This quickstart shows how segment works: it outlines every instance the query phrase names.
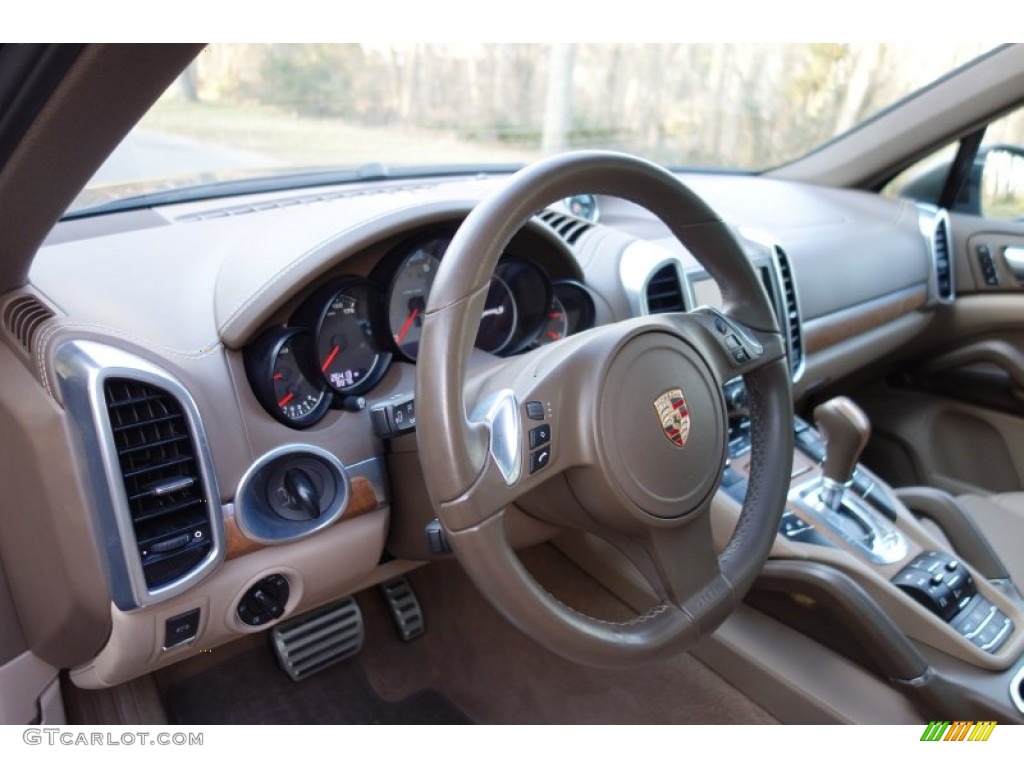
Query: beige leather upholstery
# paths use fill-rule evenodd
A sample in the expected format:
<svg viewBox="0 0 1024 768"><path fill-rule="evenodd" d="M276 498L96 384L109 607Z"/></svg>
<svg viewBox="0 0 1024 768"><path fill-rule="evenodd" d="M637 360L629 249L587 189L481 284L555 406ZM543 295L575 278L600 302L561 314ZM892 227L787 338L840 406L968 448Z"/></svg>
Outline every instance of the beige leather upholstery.
<svg viewBox="0 0 1024 768"><path fill-rule="evenodd" d="M960 496L958 500L982 530L993 548L1003 561L1013 581L1020 587L1024 586L1024 492L1012 492L985 496L969 494Z"/></svg>

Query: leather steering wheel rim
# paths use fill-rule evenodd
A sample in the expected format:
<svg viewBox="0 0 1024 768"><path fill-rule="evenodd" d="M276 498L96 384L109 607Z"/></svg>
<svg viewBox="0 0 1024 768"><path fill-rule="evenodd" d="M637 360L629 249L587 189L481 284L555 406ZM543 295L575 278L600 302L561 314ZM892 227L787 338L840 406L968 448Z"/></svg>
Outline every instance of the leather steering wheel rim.
<svg viewBox="0 0 1024 768"><path fill-rule="evenodd" d="M458 560L491 603L521 630L563 657L595 666L620 667L657 660L690 648L722 622L753 583L772 546L788 490L792 457L792 407L789 370L775 316L757 274L727 227L699 197L663 168L625 154L582 151L550 158L523 169L470 212L443 258L426 308L417 369L417 439L428 492ZM643 206L660 218L721 286L725 322L762 353L738 369L748 386L753 451L748 490L736 528L720 555L711 550L710 505L725 460L723 447L706 473L718 472L707 496L678 519L666 520L634 510L627 523L613 523L619 542L652 542L653 573L669 571L666 595L654 609L627 622L615 623L587 617L562 604L536 583L515 556L504 535L503 508L518 496L544 481L522 468L530 459L522 434L522 402L515 392L532 386L526 362L516 362L506 378L513 387L490 393L491 413L482 420L477 401L486 393L467 387L474 341L491 275L512 236L546 205L580 192L622 197ZM662 317L623 322L620 342L609 329L580 344L597 350L602 343L616 355L633 344L665 341L704 380L719 386L731 370L728 356L717 352L707 317L677 318L678 328ZM674 541L677 530L679 540L700 542L694 551L660 553L661 541ZM716 428L726 431L723 405ZM494 446L497 433L512 446ZM600 352L586 352L601 367ZM557 366L551 366L550 379L557 383ZM723 435L713 445L725 445Z"/></svg>

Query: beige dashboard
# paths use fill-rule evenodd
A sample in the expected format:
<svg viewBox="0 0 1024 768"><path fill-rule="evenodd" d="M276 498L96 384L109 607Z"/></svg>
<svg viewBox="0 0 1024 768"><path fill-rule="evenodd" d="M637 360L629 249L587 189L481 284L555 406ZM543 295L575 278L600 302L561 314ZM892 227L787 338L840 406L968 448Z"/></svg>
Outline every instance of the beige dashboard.
<svg viewBox="0 0 1024 768"><path fill-rule="evenodd" d="M323 284L344 274L368 280L395 249L421 232L454 227L501 178L465 178L365 184L188 204L59 225L33 263L29 287L0 298L5 343L0 348L2 430L12 437L2 480L13 503L4 505L3 555L31 648L50 665L69 669L80 687L107 687L203 651L393 576L435 556L422 532L433 516L423 489L413 432L384 441L372 418L373 408L414 396L415 363L398 355L366 392L363 408L332 407L318 423L298 430L272 417L255 395L245 365L245 350L268 328L288 325L297 309ZM794 391L798 397L912 341L945 298L935 291L935 213L870 195L746 177L683 177L732 225L754 263L763 266L767 292L796 322L788 333L800 356ZM103 393L106 382L128 378L168 392L177 400L192 440L201 483L195 487L204 549L184 573L155 588L137 562L131 522ZM649 216L623 201L604 199L598 223L581 221L553 208L517 236L509 250L540 265L552 278L582 282L593 297L596 325L650 312L652 278L674 274L680 310L691 308L702 267ZM323 467L338 484L337 502L327 523L297 528L298 533L268 542L240 513L248 479L288 452L333 456ZM254 627L240 620L237 607L247 591L270 575L284 575L291 587L278 615ZM513 536L519 546L546 539L556 531L524 515L516 515ZM182 644L168 644L167 621L199 609L193 636ZM165 483L155 489L168 495L182 491Z"/></svg>

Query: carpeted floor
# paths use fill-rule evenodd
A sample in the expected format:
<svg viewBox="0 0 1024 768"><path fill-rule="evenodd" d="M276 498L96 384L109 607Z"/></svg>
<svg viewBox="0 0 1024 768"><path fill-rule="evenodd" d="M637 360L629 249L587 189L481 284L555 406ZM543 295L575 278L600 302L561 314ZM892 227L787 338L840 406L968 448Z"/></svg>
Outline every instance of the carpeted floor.
<svg viewBox="0 0 1024 768"><path fill-rule="evenodd" d="M702 723L765 724L778 721L693 656L685 654L655 665L629 670L598 670L571 663L543 649L509 624L483 599L455 561L436 562L409 575L425 612L426 634L410 643L400 642L381 595L374 589L357 595L365 620L366 640L359 656L295 684L280 670L263 634L252 636L212 654L184 662L156 673L168 720L175 724L264 723L413 724L474 723L495 724L684 724ZM591 615L607 619L627 618L634 613L552 547L540 546L521 554L524 564L557 598Z"/></svg>
<svg viewBox="0 0 1024 768"><path fill-rule="evenodd" d="M164 702L169 722L173 724L342 724L350 725L401 724L441 725L446 724L467 724L471 721L443 696L428 688L393 703L384 701L373 690L356 661L348 660L298 683L291 681L278 667L268 646L247 651L213 668L179 681L165 693Z"/></svg>

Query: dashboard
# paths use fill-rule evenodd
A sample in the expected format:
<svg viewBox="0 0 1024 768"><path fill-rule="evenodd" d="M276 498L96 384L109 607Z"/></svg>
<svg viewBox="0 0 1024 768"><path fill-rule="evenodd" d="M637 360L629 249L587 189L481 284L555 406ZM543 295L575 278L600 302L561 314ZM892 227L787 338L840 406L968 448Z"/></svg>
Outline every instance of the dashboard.
<svg viewBox="0 0 1024 768"><path fill-rule="evenodd" d="M415 386L419 334L431 286L459 223L503 178L476 177L369 183L191 203L59 224L33 264L29 287L4 299L6 352L33 381L30 388L61 451L50 462L46 502L84 522L56 538L96 578L77 585L75 599L61 615L27 617L82 688L114 685L371 585L445 553L416 455ZM787 342L796 399L852 371L863 357L897 350L925 328L938 295L935 212L872 195L755 178L688 175L683 179L729 223L762 280ZM624 200L588 195L540 211L509 243L490 284L477 338L475 365L523 354L617 320L722 303L704 268L649 214ZM552 527L521 513L509 516L510 538L519 547L550 538ZM262 613L249 598L257 588L279 595L275 608ZM185 622L187 642L172 642L167 628Z"/></svg>

